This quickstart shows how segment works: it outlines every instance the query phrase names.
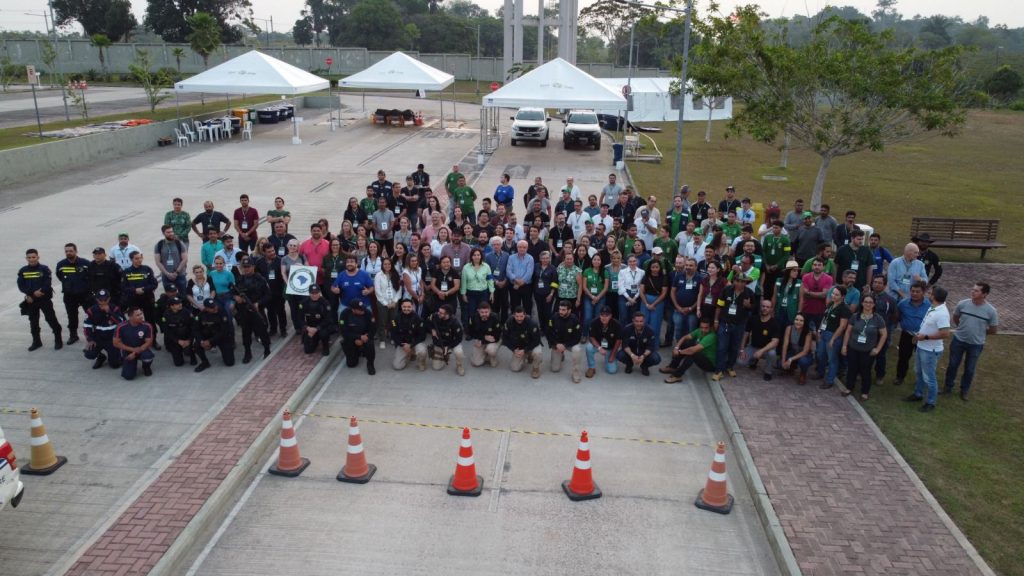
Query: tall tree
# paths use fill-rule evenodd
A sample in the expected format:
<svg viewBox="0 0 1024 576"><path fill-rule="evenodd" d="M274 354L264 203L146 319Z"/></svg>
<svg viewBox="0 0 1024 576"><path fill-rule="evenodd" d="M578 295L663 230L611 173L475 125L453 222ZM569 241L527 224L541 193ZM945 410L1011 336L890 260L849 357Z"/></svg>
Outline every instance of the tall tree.
<svg viewBox="0 0 1024 576"><path fill-rule="evenodd" d="M408 43L405 30L399 10L389 0L361 0L346 18L343 27L344 33L343 37L344 45L364 47L370 50L393 50L406 47ZM340 45L338 38L333 38L334 44Z"/></svg>
<svg viewBox="0 0 1024 576"><path fill-rule="evenodd" d="M192 50L202 58L204 63L204 68L208 68L208 58L221 44L221 29L216 19L210 14L203 12L199 12L188 18L187 22L191 30L187 37Z"/></svg>
<svg viewBox="0 0 1024 576"><path fill-rule="evenodd" d="M313 44L315 37L311 21L308 17L304 17L295 21L292 30L292 36L294 41L300 46L305 46Z"/></svg>
<svg viewBox="0 0 1024 576"><path fill-rule="evenodd" d="M610 50L610 56L615 59L619 51L624 45L628 45L631 26L642 18L655 13L653 9L618 2L614 0L600 0L582 9L579 15L579 25L590 33L599 37L606 42Z"/></svg>
<svg viewBox="0 0 1024 576"><path fill-rule="evenodd" d="M1020 91L1024 84L1021 74L1007 65L1003 65L997 69L989 76L984 80L984 89L990 96L1000 102L1006 103L1011 101Z"/></svg>
<svg viewBox="0 0 1024 576"><path fill-rule="evenodd" d="M107 34L107 14L111 4L111 0L52 0L55 21L58 26L66 25L76 21L83 27L86 35L90 37L94 34Z"/></svg>
<svg viewBox="0 0 1024 576"><path fill-rule="evenodd" d="M181 63L182 59L185 55L184 49L180 47L176 47L172 49L172 55L174 56L176 63L176 69L180 77L181 71Z"/></svg>
<svg viewBox="0 0 1024 576"><path fill-rule="evenodd" d="M188 18L199 12L210 14L217 22L221 32L222 41L229 43L239 42L243 36L243 29L237 25L250 20L253 14L250 0L148 0L144 23L147 28L159 34L164 41L179 43L186 42L191 29L187 22Z"/></svg>
<svg viewBox="0 0 1024 576"><path fill-rule="evenodd" d="M112 40L104 34L97 33L92 35L90 39L90 44L97 48L102 71L104 77L107 77L107 70L105 54L105 49L112 45Z"/></svg>
<svg viewBox="0 0 1024 576"><path fill-rule="evenodd" d="M105 32L108 37L115 42L129 41L132 31L139 25L131 9L131 4L130 0L111 0L105 16Z"/></svg>
<svg viewBox="0 0 1024 576"><path fill-rule="evenodd" d="M873 33L867 22L829 18L816 26L807 45L790 46L783 35L766 32L757 6L740 7L733 17L712 17L699 25L705 39L697 48L697 61L729 71L723 88L745 105L736 111L728 127L734 134L747 134L765 143L776 143L785 133L815 152L821 159L812 194L812 208L820 207L828 169L833 159L865 150L881 151L889 144L904 141L926 133L956 135L966 119L957 66L960 49L952 48L930 51L892 46L892 32ZM702 68L695 65L694 80L699 83L705 78Z"/></svg>

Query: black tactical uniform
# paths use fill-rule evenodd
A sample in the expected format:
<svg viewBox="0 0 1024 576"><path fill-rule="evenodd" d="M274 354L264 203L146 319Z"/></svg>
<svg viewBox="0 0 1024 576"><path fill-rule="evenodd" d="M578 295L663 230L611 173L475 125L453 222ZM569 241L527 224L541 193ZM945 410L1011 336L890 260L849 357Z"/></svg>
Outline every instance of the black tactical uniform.
<svg viewBox="0 0 1024 576"><path fill-rule="evenodd" d="M280 333L283 338L286 334L287 318L285 310L285 280L281 268L281 260L275 256L272 260L265 258L259 258L255 260L256 272L267 280L270 293L270 297L266 306L266 313L270 334Z"/></svg>
<svg viewBox="0 0 1024 576"><path fill-rule="evenodd" d="M557 313L550 318L546 336L549 348L554 348L556 344L561 344L569 349L581 343L581 332L579 319L573 312L564 317Z"/></svg>
<svg viewBox="0 0 1024 576"><path fill-rule="evenodd" d="M501 324L496 314L493 313L485 320L480 317L479 313L471 314L467 328L467 332L469 340L479 340L486 343L485 336L492 336L495 342L500 342L502 333Z"/></svg>
<svg viewBox="0 0 1024 576"><path fill-rule="evenodd" d="M181 307L176 312L173 308L175 304L181 305L182 300L176 297L171 299L167 308L161 312L160 324L164 334L164 340L167 351L171 354L175 366L184 366L184 354L188 354L190 358L190 364L194 366L197 364L196 354L193 346L194 320L190 308ZM185 346L179 345L182 340L189 342Z"/></svg>
<svg viewBox="0 0 1024 576"><path fill-rule="evenodd" d="M413 347L420 343L424 342L426 335L425 325L423 320L413 312L408 314L400 313L393 321L391 329L391 333L392 341L397 349L407 344Z"/></svg>
<svg viewBox="0 0 1024 576"><path fill-rule="evenodd" d="M321 297L316 300L307 297L299 305L303 320L302 340L305 353L310 354L316 350L318 343L322 346L323 355L329 355L330 339L334 323L329 304L325 298ZM317 333L311 337L305 329L307 327L317 328Z"/></svg>
<svg viewBox="0 0 1024 576"><path fill-rule="evenodd" d="M84 259L77 257L74 261L66 258L57 263L56 270L56 275L62 286L62 296L68 319L67 325L69 333L67 344L72 344L78 341L77 331L79 324L79 306L85 312L93 303L92 293L90 289L88 274L89 263Z"/></svg>
<svg viewBox="0 0 1024 576"><path fill-rule="evenodd" d="M242 296L245 301L236 303L236 316L242 329L242 341L244 349L243 363L248 363L252 357L251 349L253 333L264 347L264 359L270 355L270 340L262 310L270 300L270 292L268 283L264 277L254 272L251 260L245 259L242 264L243 273L238 276L235 286L238 296Z"/></svg>
<svg viewBox="0 0 1024 576"><path fill-rule="evenodd" d="M93 369L99 369L107 360L112 368L120 368L120 351L113 346L114 333L117 327L126 320L119 307L110 300L110 295L103 289L97 294L97 302L87 310L83 324L83 330L87 342L92 345L83 350L85 358L94 361ZM108 302L106 311L101 306L101 302Z"/></svg>
<svg viewBox="0 0 1024 576"><path fill-rule="evenodd" d="M374 333L373 319L370 313L366 311L362 301L354 300L342 313L340 319L340 325L342 341L341 345L345 353L347 366L353 368L358 365L360 354L366 358L368 375L375 375L375 352L373 339ZM364 336L368 338L365 343L357 346L356 341Z"/></svg>
<svg viewBox="0 0 1024 576"><path fill-rule="evenodd" d="M21 305L22 314L29 317L32 342L29 352L42 347L39 318L41 312L53 332L55 341L54 348L59 349L63 347L63 342L61 334L62 329L56 317L53 307L52 298L53 294L51 273L48 267L39 263L35 266L24 266L18 271L17 284L19 290L26 296ZM34 295L38 291L42 295Z"/></svg>
<svg viewBox="0 0 1024 576"><path fill-rule="evenodd" d="M233 366L235 362L234 349L234 332L232 324L225 311L217 304L216 300L211 298L204 301L204 309L199 313L194 325L195 350L200 362L194 371L201 372L210 366L206 351L202 345L204 341L208 342L211 348L218 348L226 366Z"/></svg>

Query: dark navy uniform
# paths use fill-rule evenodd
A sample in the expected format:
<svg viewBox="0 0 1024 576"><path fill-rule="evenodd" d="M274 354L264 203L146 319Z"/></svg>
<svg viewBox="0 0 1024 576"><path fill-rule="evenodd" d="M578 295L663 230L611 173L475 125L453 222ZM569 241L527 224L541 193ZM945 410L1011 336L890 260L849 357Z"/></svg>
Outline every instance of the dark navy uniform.
<svg viewBox="0 0 1024 576"><path fill-rule="evenodd" d="M548 329L546 334L549 348L554 348L557 344L561 344L570 349L574 346L580 344L581 338L581 330L579 320L575 314L570 312L567 316L563 317L559 314L555 314L549 321Z"/></svg>
<svg viewBox="0 0 1024 576"><path fill-rule="evenodd" d="M113 346L114 331L126 320L120 309L109 300L109 294L105 291L101 291L98 296L99 300L107 302L107 307L105 311L99 301L86 311L83 327L86 340L91 346L84 350L85 359L94 360L93 369L99 369L105 361L109 361L111 368L117 368L121 366L120 351Z"/></svg>
<svg viewBox="0 0 1024 576"><path fill-rule="evenodd" d="M239 293L247 297L250 304L236 301L236 316L242 329L242 339L244 350L243 363L247 363L251 358L251 349L253 333L264 348L264 359L270 355L270 340L265 320L263 316L263 309L270 300L270 290L267 280L259 274L253 272L240 274L235 285ZM246 260L242 265L244 270L247 264L251 267L246 270L252 270L252 260Z"/></svg>
<svg viewBox="0 0 1024 576"><path fill-rule="evenodd" d="M623 329L622 337L623 345L618 354L618 360L625 365L627 374L633 371L634 363L631 354L643 357L646 352L647 354L640 365L646 376L649 366L660 364L661 360L658 350L658 338L647 324L638 332L634 325L630 324Z"/></svg>
<svg viewBox="0 0 1024 576"><path fill-rule="evenodd" d="M299 305L303 320L302 341L305 353L310 354L314 352L319 344L322 348L324 355L329 355L330 339L334 323L329 304L325 298L321 297L314 301L312 298L306 297ZM317 332L311 337L305 329L307 327L316 328Z"/></svg>
<svg viewBox="0 0 1024 576"><path fill-rule="evenodd" d="M91 292L94 295L104 290L109 294L112 302L117 303L121 302L120 294L122 270L113 260L108 259L101 262L94 260L90 262L86 272L87 281ZM94 250L94 254L99 253Z"/></svg>
<svg viewBox="0 0 1024 576"><path fill-rule="evenodd" d="M467 335L470 340L479 340L486 343L485 336L492 336L495 342L500 342L502 334L501 323L496 315L492 312L485 321L478 312L471 315L467 328Z"/></svg>
<svg viewBox="0 0 1024 576"><path fill-rule="evenodd" d="M367 360L367 370L370 375L375 374L375 352L373 340L374 332L373 319L370 313L366 311L361 301L355 300L341 313L340 325L342 340L341 344L345 354L347 366L353 368L358 365L359 357L364 356ZM355 344L357 340L365 336L367 341L359 345ZM363 312L357 314L356 309Z"/></svg>
<svg viewBox="0 0 1024 576"><path fill-rule="evenodd" d="M79 306L85 312L93 303L92 293L90 289L88 273L89 264L85 259L77 258L73 261L66 258L57 263L56 270L56 275L62 286L62 296L68 319L67 325L69 333L68 344L73 343L78 340L77 331L79 324Z"/></svg>
<svg viewBox="0 0 1024 576"><path fill-rule="evenodd" d="M123 345L131 347L140 347L145 345L146 341L154 338L153 327L147 322L142 322L137 325L133 325L129 322L124 322L115 330L115 338ZM154 359L153 351L148 347L133 358L130 357L130 353L121 349L121 377L130 381L136 377L139 361L143 363L143 371L148 377L151 373L150 366Z"/></svg>
<svg viewBox="0 0 1024 576"><path fill-rule="evenodd" d="M540 267L539 258L536 258L537 264L534 269L533 290L534 300L537 306L538 317L540 324L546 326L550 318L552 307L552 303L547 301L548 296L551 294L558 282L557 269L554 265L550 265L545 268Z"/></svg>
<svg viewBox="0 0 1024 576"><path fill-rule="evenodd" d="M155 291L158 285L157 278L149 266L143 265L138 267L132 266L123 270L121 286L122 302L123 308L137 307L142 310L147 323L153 324L157 320ZM141 293L137 293L137 289L141 289Z"/></svg>
<svg viewBox="0 0 1024 576"><path fill-rule="evenodd" d="M287 319L285 308L285 280L281 267L281 260L275 256L272 260L265 258L255 259L256 272L267 280L269 288L269 299L266 306L266 312L269 328L269 333L273 334L279 331L282 337L286 335Z"/></svg>
<svg viewBox="0 0 1024 576"><path fill-rule="evenodd" d="M226 366L231 366L235 365L234 346L234 332L232 324L225 311L217 305L216 301L211 298L204 302L204 308L199 314L194 325L195 343L194 347L200 363L194 371L201 372L210 366L206 351L202 344L207 341L211 349L218 348Z"/></svg>
<svg viewBox="0 0 1024 576"><path fill-rule="evenodd" d="M33 341L30 351L37 349L42 346L39 318L41 313L54 334L55 344L55 349L60 349L63 345L61 333L62 329L55 315L52 300L53 293L51 272L47 266L40 264L34 266L24 266L18 271L17 282L18 289L26 296L21 305L22 314L29 317L31 334ZM35 295L38 291L42 295Z"/></svg>
<svg viewBox="0 0 1024 576"><path fill-rule="evenodd" d="M418 344L424 342L426 335L425 325L422 319L414 312L409 314L401 313L392 321L392 325L390 331L393 342L397 349L407 344L414 347Z"/></svg>
<svg viewBox="0 0 1024 576"><path fill-rule="evenodd" d="M463 331L462 327L456 318L450 316L446 319L442 319L436 312L431 318L432 343L435 348L453 348L461 344L463 340Z"/></svg>
<svg viewBox="0 0 1024 576"><path fill-rule="evenodd" d="M190 358L190 364L194 366L197 362L195 351L193 347L194 318L190 309L183 307L176 311L172 308L172 304L181 304L181 300L177 298L171 300L170 305L160 314L160 322L164 335L164 341L167 351L171 354L175 367L184 365L184 357L187 353ZM180 341L188 341L185 346L180 345Z"/></svg>
<svg viewBox="0 0 1024 576"><path fill-rule="evenodd" d="M508 321L505 328L503 336L503 345L514 351L520 349L524 350L528 353L541 345L541 334L538 325L532 318L526 317L522 323L518 322L513 318Z"/></svg>

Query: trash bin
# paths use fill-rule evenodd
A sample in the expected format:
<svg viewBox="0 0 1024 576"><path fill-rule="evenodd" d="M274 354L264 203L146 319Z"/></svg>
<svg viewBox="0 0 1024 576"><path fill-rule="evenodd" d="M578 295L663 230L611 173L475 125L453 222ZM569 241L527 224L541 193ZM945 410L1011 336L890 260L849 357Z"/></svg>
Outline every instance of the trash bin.
<svg viewBox="0 0 1024 576"><path fill-rule="evenodd" d="M624 153L624 145L621 143L612 143L613 161L613 165L617 165L623 161Z"/></svg>

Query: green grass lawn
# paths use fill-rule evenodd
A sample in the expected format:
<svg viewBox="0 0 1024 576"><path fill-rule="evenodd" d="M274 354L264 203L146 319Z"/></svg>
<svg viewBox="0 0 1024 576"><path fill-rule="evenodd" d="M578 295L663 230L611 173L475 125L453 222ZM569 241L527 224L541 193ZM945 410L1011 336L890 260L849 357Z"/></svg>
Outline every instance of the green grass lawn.
<svg viewBox="0 0 1024 576"><path fill-rule="evenodd" d="M927 415L916 412L916 407L900 400L911 392L912 384L895 387L890 383L895 370L895 350L891 353L889 382L875 388L865 408L988 562L1002 575L1024 575L1024 491L1020 488L1024 470L1024 398L1018 380L1024 371L1023 336L999 335L989 339L980 364L970 402L963 403L957 395L940 397L937 411ZM1024 114L998 111L972 111L962 135L954 139L936 137L889 147L882 153L864 152L833 160L823 197L836 214L854 208L860 220L875 226L891 250L908 241L911 216L952 216L1000 218L999 239L1010 247L989 252L987 260L995 262L1024 262L1024 201L1019 193L1024 183ZM725 185L736 185L740 197L749 196L756 202L778 201L786 213L798 197L808 201L819 164L817 156L805 150L790 150L788 171L778 168L780 151L748 139L724 138L725 122L715 122L711 143L704 143L705 122L688 122L685 127L682 179L693 191L704 189L714 205L723 197ZM659 164L630 162L630 170L641 193L658 195L666 205L671 192L675 155L675 123L664 123L662 133L652 135L666 158ZM944 260L977 261L980 252L940 249ZM786 175L787 181L763 181L763 175ZM943 358L938 374L941 383L947 358Z"/></svg>
<svg viewBox="0 0 1024 576"><path fill-rule="evenodd" d="M1019 192L1024 185L1024 112L977 111L970 114L962 135L956 138L930 137L922 140L888 147L883 153L866 151L833 160L829 170L823 197L839 220L847 209L857 210L858 219L875 227L891 251L908 241L911 216L957 216L1002 219L998 238L1009 248L988 251L987 262L1024 262L1024 228L1018 225L1024 218L1024 203ZM818 157L808 150L790 150L788 169L779 169L780 151L748 139L724 138L725 122L715 122L711 143L704 143L705 122L686 122L684 134L682 181L694 190L705 189L713 205L723 198L725 185L736 185L739 197L749 196L756 202L778 201L785 215L797 198L809 199L819 164ZM675 123L661 123L663 133L651 134L665 157L661 164L630 162L630 170L641 193L657 195L667 203L671 193L676 138ZM978 250L938 249L944 260L974 261L981 255ZM786 181L763 181L765 175L788 177Z"/></svg>
<svg viewBox="0 0 1024 576"><path fill-rule="evenodd" d="M873 388L870 400L863 404L868 412L983 556L998 573L1005 575L1024 575L1024 493L1021 487L1024 469L1024 397L1021 393L1019 376L1024 370L1024 357L1020 353L1024 337L1009 335L989 337L980 361L969 402L962 402L956 394L939 397L937 410L929 414L917 413L918 405L900 400L912 391L912 376L901 386L891 385L896 360L895 349L890 352L888 381ZM940 362L939 379L941 389L948 358L946 354Z"/></svg>
<svg viewBox="0 0 1024 576"><path fill-rule="evenodd" d="M150 119L156 121L164 121L176 118L177 113L172 100L170 106L165 102L153 113L146 111L126 112L101 116L92 116L88 119L77 118L70 121L43 123L43 132L111 121L134 119ZM0 150L40 144L37 127L34 123L30 125L0 129ZM207 114L227 110L227 103L225 98L207 98L206 104L197 104L181 105L180 110L181 117ZM231 98L231 108L256 105L279 101L267 96L260 96L245 99ZM43 143L59 140L52 138L44 138Z"/></svg>

